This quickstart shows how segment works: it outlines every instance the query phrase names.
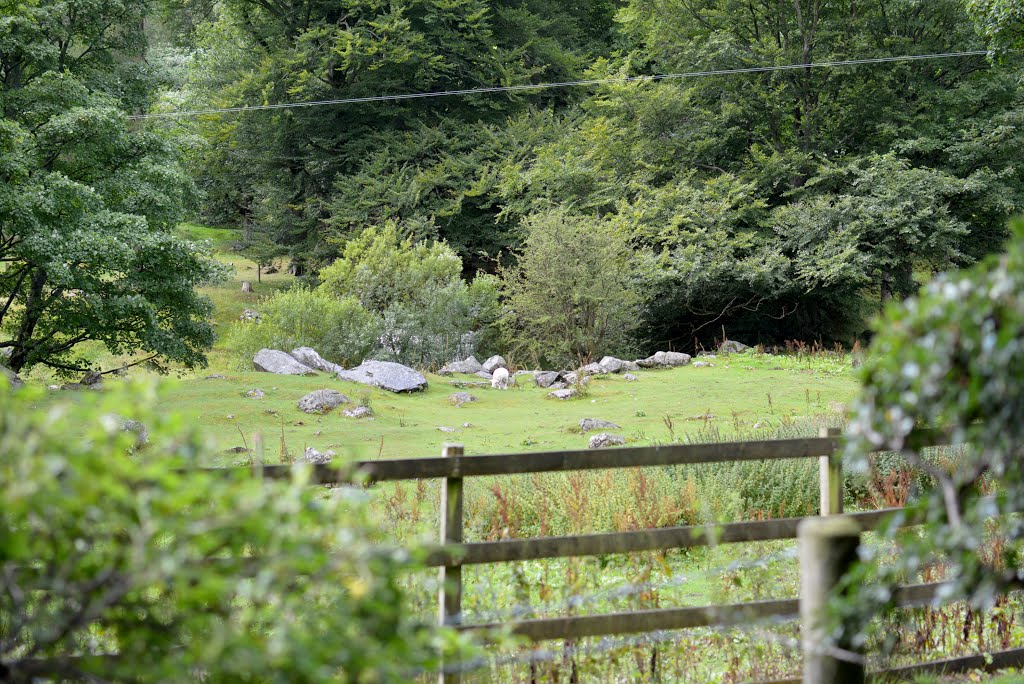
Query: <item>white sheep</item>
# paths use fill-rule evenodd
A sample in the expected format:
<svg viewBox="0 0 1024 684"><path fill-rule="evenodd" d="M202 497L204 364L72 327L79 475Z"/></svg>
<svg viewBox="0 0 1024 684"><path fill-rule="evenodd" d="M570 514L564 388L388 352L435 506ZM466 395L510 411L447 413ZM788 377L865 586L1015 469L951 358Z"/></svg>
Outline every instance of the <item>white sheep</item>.
<svg viewBox="0 0 1024 684"><path fill-rule="evenodd" d="M505 390L512 384L511 381L509 371L505 368L498 367L493 371L491 382L492 388Z"/></svg>

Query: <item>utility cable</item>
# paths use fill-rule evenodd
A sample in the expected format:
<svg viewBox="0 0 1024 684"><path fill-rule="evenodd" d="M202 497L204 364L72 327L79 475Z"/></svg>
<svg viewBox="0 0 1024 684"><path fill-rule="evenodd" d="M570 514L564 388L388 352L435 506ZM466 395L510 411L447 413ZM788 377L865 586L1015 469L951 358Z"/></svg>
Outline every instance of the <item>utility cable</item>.
<svg viewBox="0 0 1024 684"><path fill-rule="evenodd" d="M466 96L495 93L508 93L613 84L758 73L762 73L819 68L826 68L984 56L990 54L985 50L968 51L816 62L806 63L686 72L637 76L629 76L505 86L496 86L466 89L422 92L285 103L149 113L128 116L129 120L188 117L285 109L399 101L443 97Z"/></svg>

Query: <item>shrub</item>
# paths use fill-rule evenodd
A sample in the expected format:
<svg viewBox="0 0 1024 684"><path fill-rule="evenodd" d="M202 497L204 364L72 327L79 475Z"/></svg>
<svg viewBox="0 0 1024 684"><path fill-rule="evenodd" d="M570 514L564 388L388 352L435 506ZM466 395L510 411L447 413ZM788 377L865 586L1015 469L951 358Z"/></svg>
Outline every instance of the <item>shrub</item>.
<svg viewBox="0 0 1024 684"><path fill-rule="evenodd" d="M855 407L847 455L866 468L865 453L882 450L898 452L938 483L925 491L914 505L927 522L924 530L902 535L894 524L883 536L899 541L901 552L894 558L864 564L850 577L851 599L836 605L845 633L860 634L873 611L893 608L892 585L941 558L954 592L968 596L974 607L991 605L999 592L1019 583L1018 560L1024 548L1024 531L1016 515L1024 501L1024 463L1021 459L1021 445L1024 441L1024 222L1018 222L1006 254L988 259L972 269L941 276L904 303L888 306L862 371L863 391ZM922 426L950 429L953 446L970 445L932 463L925 456L912 431ZM984 551L994 535L999 553ZM871 576L882 581L865 590ZM999 495L992 499L985 497L994 488Z"/></svg>
<svg viewBox="0 0 1024 684"><path fill-rule="evenodd" d="M261 301L259 306L260 318L253 321L243 321L233 327L227 339L227 345L239 355L241 363L248 364L256 352L264 347L288 351L300 346L312 347L329 360L348 366L358 364L376 348L382 323L353 297L337 297L320 290L294 288L289 290L279 291Z"/></svg>
<svg viewBox="0 0 1024 684"><path fill-rule="evenodd" d="M38 410L39 394L0 387L0 485L5 493L0 502L0 566L6 591L0 592L0 654L4 681L64 680L161 682L188 681L368 682L408 680L410 668L435 666L437 644L454 642L407 616L398 582L402 561L375 546L381 539L357 490L311 488L300 470L292 481L264 481L248 476L173 469L196 464L204 454L203 443L177 419L138 410L146 398L137 391L113 396L83 396ZM149 427L149 445L129 457L137 437L120 429L126 407Z"/></svg>
<svg viewBox="0 0 1024 684"><path fill-rule="evenodd" d="M381 228L369 228L346 245L343 256L321 272L321 284L315 289L294 289L271 296L260 303L260 321L237 324L229 334L228 343L247 363L255 352L264 347L288 350L300 345L314 347L327 359L346 365L355 365L369 357L422 366L441 365L448 361L495 349L499 308L497 279L492 276L480 275L469 285L461 278L462 260L444 243L418 244L400 238L394 223Z"/></svg>
<svg viewBox="0 0 1024 684"><path fill-rule="evenodd" d="M637 282L636 259L623 232L606 220L576 216L558 210L532 216L523 224L528 236L516 267L504 270L503 279L510 315L506 322L505 333L511 349L537 363L566 367L593 359L603 354L625 354L633 349L633 335L642 319L644 300Z"/></svg>

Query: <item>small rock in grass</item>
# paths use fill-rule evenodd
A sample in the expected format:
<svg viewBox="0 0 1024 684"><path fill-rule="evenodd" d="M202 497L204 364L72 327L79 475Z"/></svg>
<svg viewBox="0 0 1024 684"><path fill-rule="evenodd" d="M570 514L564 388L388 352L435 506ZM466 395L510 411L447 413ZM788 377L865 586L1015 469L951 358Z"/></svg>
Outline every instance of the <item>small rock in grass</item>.
<svg viewBox="0 0 1024 684"><path fill-rule="evenodd" d="M461 407L464 403L470 403L478 401L478 398L466 392L458 392L449 396L448 399L449 403L457 407Z"/></svg>
<svg viewBox="0 0 1024 684"><path fill-rule="evenodd" d="M848 411L848 408L846 404L839 402L831 401L828 405L830 411L837 414L841 414L845 415Z"/></svg>
<svg viewBox="0 0 1024 684"><path fill-rule="evenodd" d="M255 399L262 399L265 397L265 393L260 389L256 388L246 392L246 396Z"/></svg>
<svg viewBox="0 0 1024 684"><path fill-rule="evenodd" d="M622 436L605 433L601 433L591 437L589 441L589 447L592 449L604 448L614 446L621 446L625 444L625 440Z"/></svg>
<svg viewBox="0 0 1024 684"><path fill-rule="evenodd" d="M692 367L697 368L713 367L713 364L703 361L693 362Z"/></svg>
<svg viewBox="0 0 1024 684"><path fill-rule="evenodd" d="M122 419L120 423L120 429L125 432L130 432L135 434L136 438L136 447L140 447L146 445L149 441L149 435L147 426L140 421L131 419Z"/></svg>
<svg viewBox="0 0 1024 684"><path fill-rule="evenodd" d="M442 432L448 433L452 433L456 432L456 429L451 427L443 426L439 426L437 429Z"/></svg>
<svg viewBox="0 0 1024 684"><path fill-rule="evenodd" d="M307 447L303 455L300 460L300 462L316 464L325 464L330 463L332 459L336 456L335 452L331 450L321 452L311 447Z"/></svg>
<svg viewBox="0 0 1024 684"><path fill-rule="evenodd" d="M584 418L579 421L579 427L583 433L603 429L621 429L621 426L611 422L599 419L591 418Z"/></svg>
<svg viewBox="0 0 1024 684"><path fill-rule="evenodd" d="M462 427L465 428L469 428L473 427L473 424L466 422L467 423L463 423Z"/></svg>
<svg viewBox="0 0 1024 684"><path fill-rule="evenodd" d="M226 450L230 453L245 453L249 452L249 449L243 446L236 446Z"/></svg>
<svg viewBox="0 0 1024 684"><path fill-rule="evenodd" d="M579 392L575 389L571 388L567 388L563 389L559 389L551 392L546 396L561 400L565 400L575 398L579 396Z"/></svg>
<svg viewBox="0 0 1024 684"><path fill-rule="evenodd" d="M299 409L307 413L321 413L332 410L342 404L350 403L351 401L347 396L336 390L330 389L320 389L306 395L299 400L297 405Z"/></svg>
<svg viewBox="0 0 1024 684"><path fill-rule="evenodd" d="M357 418L367 418L372 416L372 411L370 407L366 406L358 406L353 408L344 410L343 413L346 417Z"/></svg>
<svg viewBox="0 0 1024 684"><path fill-rule="evenodd" d="M207 376L203 379L207 380L222 379L226 379L226 376L222 374L212 374Z"/></svg>
<svg viewBox="0 0 1024 684"><path fill-rule="evenodd" d="M623 376L624 380L628 382L634 382L638 381L638 377L635 375L631 373L625 373Z"/></svg>

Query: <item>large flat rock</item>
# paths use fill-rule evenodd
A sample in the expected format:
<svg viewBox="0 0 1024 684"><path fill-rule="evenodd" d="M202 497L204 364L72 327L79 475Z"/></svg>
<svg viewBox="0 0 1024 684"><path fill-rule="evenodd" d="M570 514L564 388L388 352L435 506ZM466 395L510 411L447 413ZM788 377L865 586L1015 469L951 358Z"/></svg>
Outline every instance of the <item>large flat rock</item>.
<svg viewBox="0 0 1024 684"><path fill-rule="evenodd" d="M282 351L269 349L262 349L253 357L253 366L257 371L288 375L316 375L316 371L298 361L290 355Z"/></svg>
<svg viewBox="0 0 1024 684"><path fill-rule="evenodd" d="M364 362L359 366L350 370L341 371L336 374L339 379L351 381L387 390L393 392L412 392L422 390L427 387L427 382L424 376L414 369L395 362L369 360Z"/></svg>
<svg viewBox="0 0 1024 684"><path fill-rule="evenodd" d="M332 374L344 370L342 366L328 361L322 357L313 349L309 347L299 347L291 351L290 355L305 366Z"/></svg>

